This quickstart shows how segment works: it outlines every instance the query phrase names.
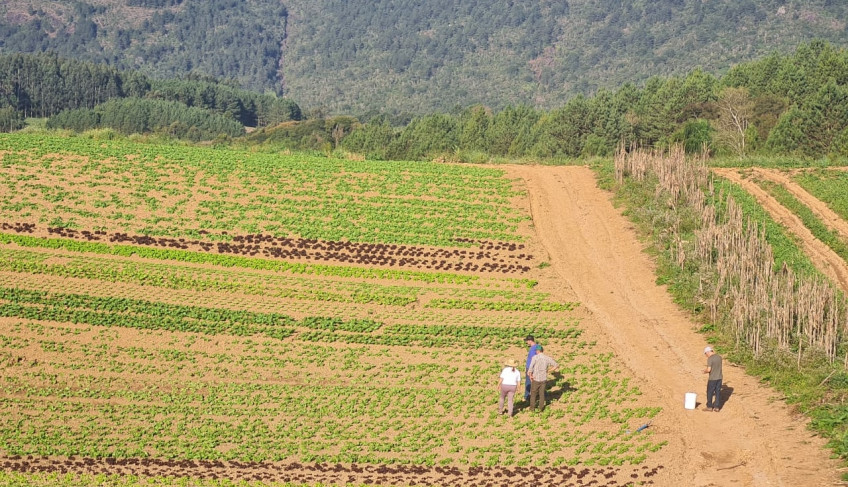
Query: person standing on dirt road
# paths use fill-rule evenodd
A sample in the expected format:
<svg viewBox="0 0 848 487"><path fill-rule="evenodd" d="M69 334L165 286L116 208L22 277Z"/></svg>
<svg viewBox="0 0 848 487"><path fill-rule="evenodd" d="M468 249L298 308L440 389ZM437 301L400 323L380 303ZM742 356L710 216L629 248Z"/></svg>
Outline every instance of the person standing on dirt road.
<svg viewBox="0 0 848 487"><path fill-rule="evenodd" d="M510 359L505 362L505 367L501 372L498 384L499 398L498 413L503 415L504 398L507 398L508 411L509 417L513 417L514 403L514 396L521 381L521 373L517 370L518 362L514 359Z"/></svg>
<svg viewBox="0 0 848 487"><path fill-rule="evenodd" d="M707 365L703 372L708 374L706 411L711 411L718 412L721 408L721 397L720 393L723 378L722 371L722 357L716 353L711 346L707 346L704 350L707 360Z"/></svg>
<svg viewBox="0 0 848 487"><path fill-rule="evenodd" d="M531 396L531 382L529 376L529 372L530 364L532 359L535 355L537 351L537 345L534 336L529 335L524 338L526 343L529 348L525 366L525 385L524 398L525 402L529 401Z"/></svg>
<svg viewBox="0 0 848 487"><path fill-rule="evenodd" d="M545 393L547 381L548 368L553 372L557 370L558 365L555 360L543 353L543 346L536 344L536 352L530 363L528 374L531 382L531 391L529 407L531 412L535 412L536 408L537 401L538 403L539 412L543 412L546 404Z"/></svg>

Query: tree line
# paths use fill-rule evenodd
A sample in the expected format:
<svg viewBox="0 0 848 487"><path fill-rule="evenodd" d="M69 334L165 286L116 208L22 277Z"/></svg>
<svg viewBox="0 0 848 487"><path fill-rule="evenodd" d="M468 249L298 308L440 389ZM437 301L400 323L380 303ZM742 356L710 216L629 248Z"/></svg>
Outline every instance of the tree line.
<svg viewBox="0 0 848 487"><path fill-rule="evenodd" d="M713 153L742 156L758 153L794 154L813 157L832 155L848 157L848 52L820 40L798 46L794 54L774 54L759 60L738 65L720 78L697 69L682 77L652 77L641 88L628 83L616 90L599 90L593 97L576 96L557 109L542 111L523 106L509 107L497 112L479 105L448 113L439 113L416 118L403 128L395 130L382 118L354 125L340 143L339 148L380 159L423 159L449 155L464 156L552 158L611 155L620 143L652 147L666 147L681 143L690 154L706 150Z"/></svg>
<svg viewBox="0 0 848 487"><path fill-rule="evenodd" d="M510 106L498 111L479 105L417 117L398 128L385 116L376 115L363 123L350 117L340 117L270 128L250 135L252 142L280 144L301 149L341 149L375 159L447 159L478 162L497 157L542 159L610 156L619 144L664 148L680 143L689 154L705 151L718 155L789 154L811 157L848 156L848 52L823 41L815 41L801 45L792 54L773 54L762 59L737 65L721 78L697 69L682 77L652 77L640 87L629 83L615 90L600 90L590 97L579 95L554 110L540 110L525 106Z"/></svg>
<svg viewBox="0 0 848 487"><path fill-rule="evenodd" d="M47 120L47 128L60 128L81 131L99 128L109 128L124 134L162 133L171 137L193 141L210 140L222 135L236 137L245 134L244 126L237 121L225 115L213 113L175 101L135 98L111 99L91 109L83 108L63 111Z"/></svg>
<svg viewBox="0 0 848 487"><path fill-rule="evenodd" d="M181 79L157 80L135 71L121 71L106 65L61 58L54 54L11 54L0 56L0 108L12 109L5 117L0 112L0 129L4 128L3 120L7 118L38 117L51 117L68 110L75 110L78 117L85 110L92 110L108 101L129 98L176 102L196 110L190 119L195 120L204 111L211 120L221 116L231 119L242 127L254 127L301 119L302 114L298 105L290 100L271 94L261 94L238 88L232 84L224 83L207 76L189 75ZM58 120L70 120L66 115ZM173 114L180 110L168 110ZM143 106L137 102L134 106ZM229 128L225 133L233 132Z"/></svg>
<svg viewBox="0 0 848 487"><path fill-rule="evenodd" d="M343 150L375 159L429 159L443 157L455 160L483 161L495 157L530 158L567 158L610 155L620 143L662 148L681 143L690 154L702 151L740 156L769 153L810 156L848 156L848 52L822 40L803 44L790 54L773 54L762 59L737 65L720 78L697 68L683 77L653 77L640 86L628 83L615 90L599 90L592 96L578 95L557 109L544 110L518 105L495 111L481 104L413 118L398 125L386 115L374 114L366 121L350 116L327 116L316 110L306 120L296 103L270 95L260 95L209 79L195 76L180 80L154 80L135 72L121 72L106 66L61 59L50 55L0 55L0 130L15 130L22 125L23 116L54 116L49 126L78 129L110 121L118 131L157 131L194 140L225 134L232 137L245 126L263 127L241 139L245 143L294 149ZM108 113L120 108L143 119L138 124L118 123ZM145 114L155 110L153 101L180 103L181 110L172 105L158 109L173 118L151 118ZM127 99L124 104L102 105L114 99ZM223 124L217 117L237 122L239 127ZM202 113L211 119L201 124Z"/></svg>

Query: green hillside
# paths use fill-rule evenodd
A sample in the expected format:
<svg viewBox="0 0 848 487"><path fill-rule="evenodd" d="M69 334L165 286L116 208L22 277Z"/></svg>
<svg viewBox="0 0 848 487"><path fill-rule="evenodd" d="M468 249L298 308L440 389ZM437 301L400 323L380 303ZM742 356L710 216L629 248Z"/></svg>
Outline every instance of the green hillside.
<svg viewBox="0 0 848 487"><path fill-rule="evenodd" d="M136 69L159 78L195 73L233 80L244 88L285 94L305 109L357 115L379 112L418 114L481 103L496 109L521 103L545 109L560 106L572 95L643 81L653 75L681 75L699 66L718 75L736 63L757 58L774 51L788 52L804 41L819 38L838 46L848 46L848 4L831 0L631 0L534 0L529 2L448 0L376 0L368 2L333 0L251 0L131 0L69 1L9 0L0 5L0 53L55 51L58 55L108 63L121 69Z"/></svg>

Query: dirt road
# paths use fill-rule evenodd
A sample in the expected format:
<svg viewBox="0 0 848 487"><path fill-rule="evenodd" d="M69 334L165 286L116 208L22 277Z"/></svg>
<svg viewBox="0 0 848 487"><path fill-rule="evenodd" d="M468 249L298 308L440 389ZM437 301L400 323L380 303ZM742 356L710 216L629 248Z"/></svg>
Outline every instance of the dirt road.
<svg viewBox="0 0 848 487"><path fill-rule="evenodd" d="M721 413L705 412L702 404L695 410L684 410L684 393L698 392L699 403L703 401L705 389L703 338L695 332L695 325L677 308L664 288L656 285L653 264L626 218L612 205L609 194L597 188L593 173L586 167L552 167L508 166L509 175L524 179L529 190L534 225L554 268L583 304L591 311L606 334L614 351L640 380L643 393L654 395L664 409L652 426L673 436L665 454L670 460L657 484L673 486L810 486L839 485L836 462L828 459L823 440L812 435L805 427L806 422L776 398L777 394L729 363L725 365L724 380L730 395Z"/></svg>

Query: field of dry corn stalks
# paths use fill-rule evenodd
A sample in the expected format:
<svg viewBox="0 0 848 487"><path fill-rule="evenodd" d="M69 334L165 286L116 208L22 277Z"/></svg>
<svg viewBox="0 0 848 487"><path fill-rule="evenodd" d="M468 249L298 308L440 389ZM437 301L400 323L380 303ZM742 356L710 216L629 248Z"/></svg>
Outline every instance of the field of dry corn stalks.
<svg viewBox="0 0 848 487"><path fill-rule="evenodd" d="M696 299L702 304L711 321L719 326L726 326L734 338L737 346L748 347L758 356L767 343L797 353L798 364L807 353L822 353L832 362L840 358L848 365L848 350L844 357L838 357L848 326L848 305L844 295L825 279L800 276L784 265L776 269L773 251L766 239L765 230L747 218L733 198L717 191L704 157L686 157L681 147L666 152L643 150L619 150L615 158L615 178L620 183L627 179L639 182L656 181L655 199L658 207L665 208L662 218L673 260L680 268L697 269L699 281ZM700 216L700 224L694 234L684 235L681 228L682 207Z"/></svg>

